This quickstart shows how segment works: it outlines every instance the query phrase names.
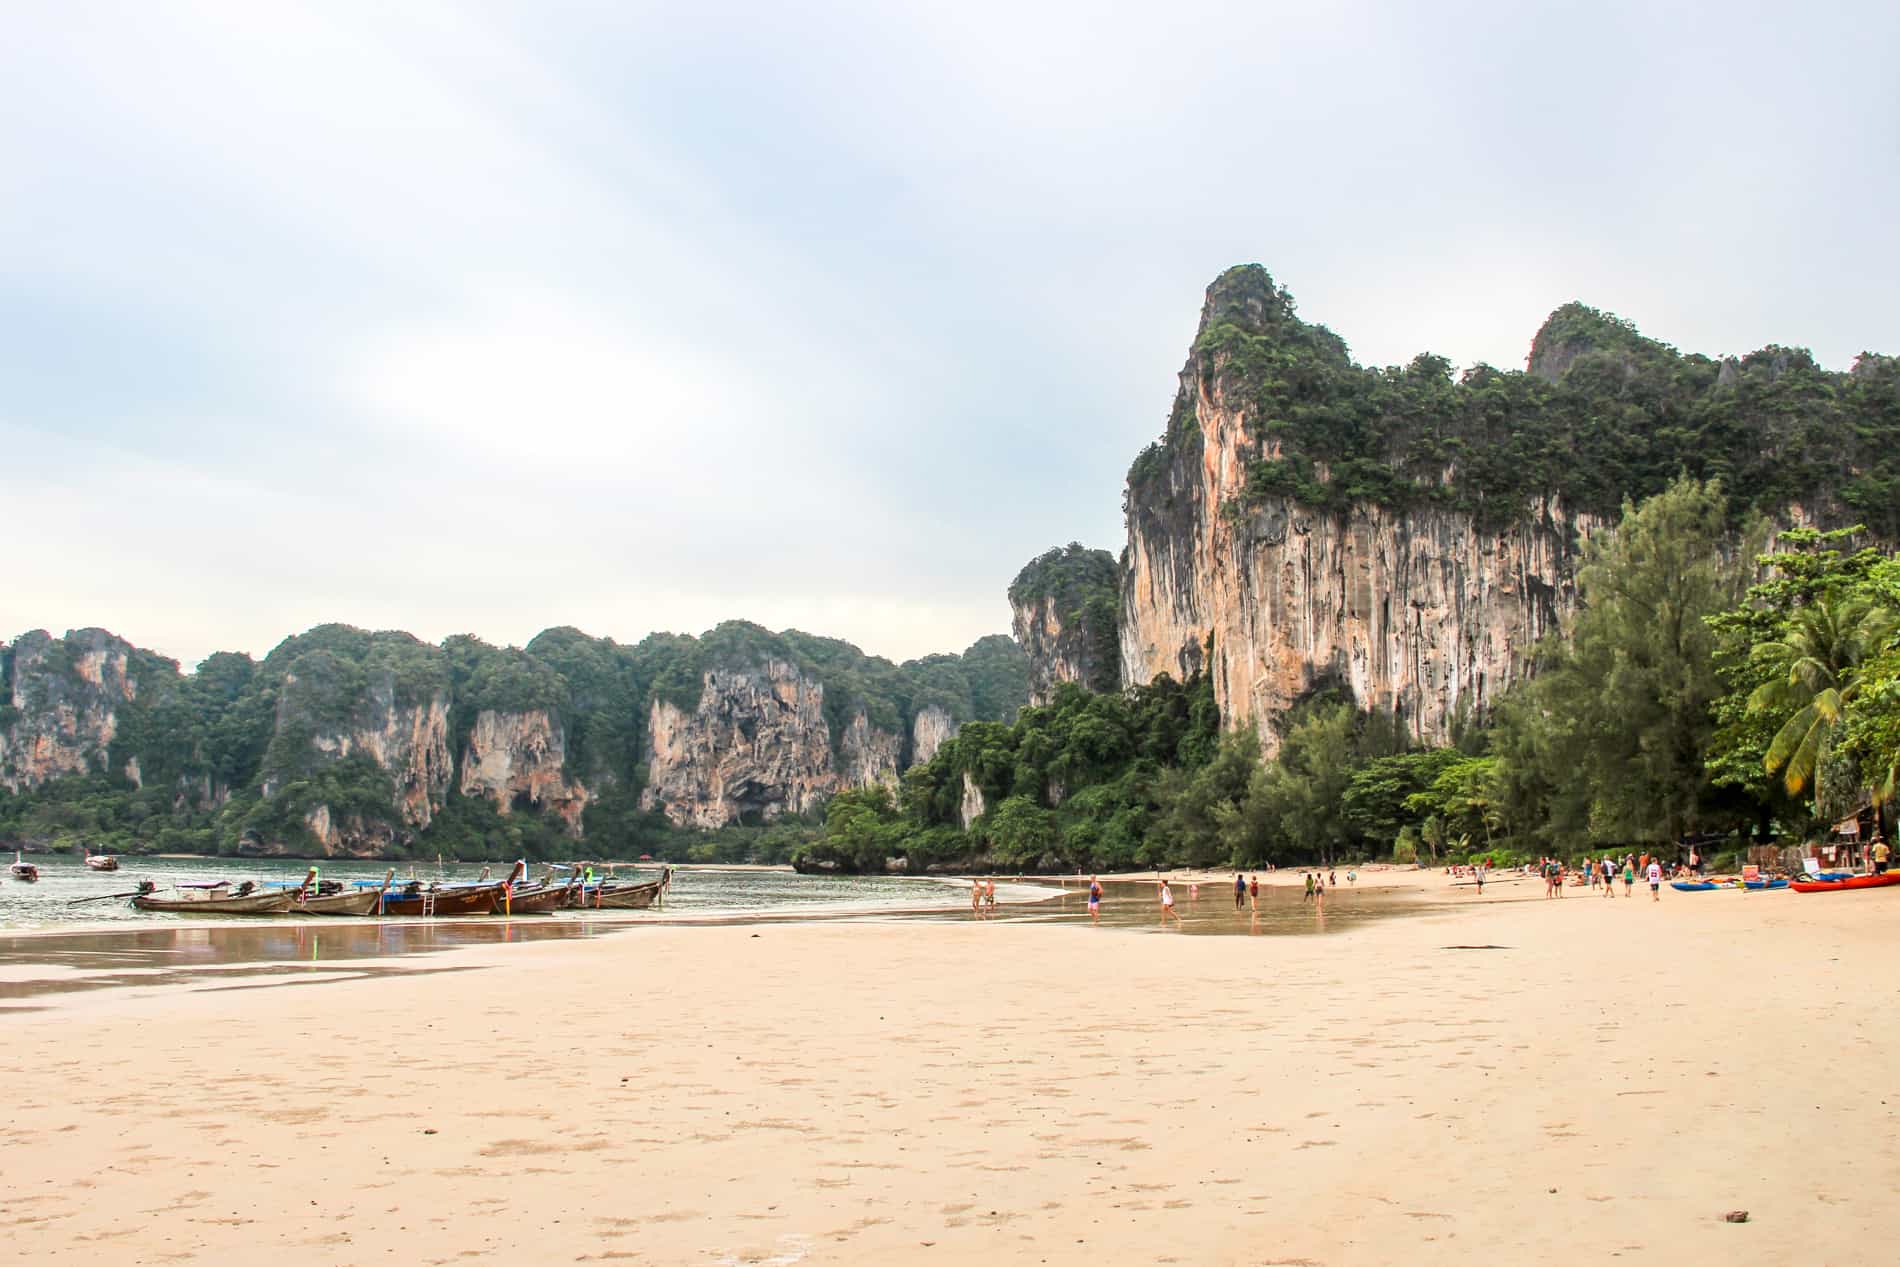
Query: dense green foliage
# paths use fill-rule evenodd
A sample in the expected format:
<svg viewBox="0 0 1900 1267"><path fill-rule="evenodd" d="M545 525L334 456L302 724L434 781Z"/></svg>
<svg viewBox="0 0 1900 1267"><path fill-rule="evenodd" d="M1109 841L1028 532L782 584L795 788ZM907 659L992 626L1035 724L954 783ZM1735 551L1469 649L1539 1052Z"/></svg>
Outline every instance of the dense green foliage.
<svg viewBox="0 0 1900 1267"><path fill-rule="evenodd" d="M1250 866L1379 857L1510 861L1623 848L1663 851L1680 839L1804 837L1868 801L1891 802L1900 783L1900 561L1872 549L1850 549L1853 532L1783 532L1780 553L1757 556L1765 525L1750 521L1738 537L1721 485L1681 479L1641 504L1626 504L1614 537L1592 544L1579 578L1580 611L1537 650L1534 674L1510 689L1486 729L1464 728L1455 747L1412 749L1396 719L1361 712L1335 691L1320 690L1275 721L1275 755L1263 763L1253 733L1221 734L1205 677L1102 695L1064 684L1049 707L1027 709L1013 726L973 724L907 777L898 797L880 789L833 798L823 838L801 853L810 864L872 871L900 858L908 868L1113 869L1181 864ZM984 811L962 827L965 798Z"/></svg>
<svg viewBox="0 0 1900 1267"><path fill-rule="evenodd" d="M327 624L287 639L262 660L220 652L187 676L174 663L90 630L58 640L35 634L0 650L0 773L4 773L7 735L55 717L60 708L110 707L113 733L109 751L89 758L87 772L0 794L0 842L76 849L81 843L118 852L323 852L309 825L324 815L356 843L389 857L445 855L470 859L569 856L581 849L561 821L522 796L506 807L458 792L455 780L480 715L543 712L565 744L562 777L588 789L583 825L589 853L630 858L643 852L708 860L782 861L818 833L815 822L790 821L705 835L674 831L658 811L641 811L647 715L654 698L693 708L708 668L752 669L773 658L789 663L821 683L834 745L855 713L901 736L921 709L939 707L955 722L1012 718L1027 697L1027 658L1007 636L982 638L965 652L894 664L840 641L731 621L698 638L658 633L631 647L564 627L545 631L523 648L496 647L464 634L432 646L406 634ZM101 699L77 666L81 645L124 648L134 697ZM29 640L41 656L15 708L13 685L16 650ZM427 770L426 782L405 784L404 768ZM448 751L429 747L439 733Z"/></svg>
<svg viewBox="0 0 1900 1267"><path fill-rule="evenodd" d="M1217 278L1189 370L1233 402L1245 402L1258 451L1249 470L1248 500L1283 494L1318 509L1339 509L1356 502L1455 506L1494 524L1514 520L1539 500L1558 499L1572 508L1613 515L1622 502L1658 494L1682 473L1731 489L1730 525L1798 503L1821 515L1860 517L1886 539L1900 538L1900 358L1863 354L1849 373L1823 371L1807 351L1773 346L1735 360L1684 354L1639 334L1629 323L1574 302L1555 311L1535 339L1528 373L1478 365L1454 381L1446 359L1423 353L1403 367L1359 367L1337 334L1297 318L1292 297L1256 265ZM1147 497L1176 454L1198 451L1194 396L1184 385L1163 441L1139 457L1129 475L1131 498Z"/></svg>

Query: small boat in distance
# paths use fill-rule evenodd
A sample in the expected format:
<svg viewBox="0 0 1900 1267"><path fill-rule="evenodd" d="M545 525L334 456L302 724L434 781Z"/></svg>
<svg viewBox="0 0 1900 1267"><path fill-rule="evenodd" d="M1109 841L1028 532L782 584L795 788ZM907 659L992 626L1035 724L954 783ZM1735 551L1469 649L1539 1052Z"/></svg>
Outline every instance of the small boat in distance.
<svg viewBox="0 0 1900 1267"><path fill-rule="evenodd" d="M16 850L16 859L9 869L11 877L18 881L30 883L38 880L40 874L36 865L24 861L21 851Z"/></svg>
<svg viewBox="0 0 1900 1267"><path fill-rule="evenodd" d="M106 854L92 855L88 846L82 846L85 866L90 870L97 872L113 872L119 870L119 861L114 857Z"/></svg>

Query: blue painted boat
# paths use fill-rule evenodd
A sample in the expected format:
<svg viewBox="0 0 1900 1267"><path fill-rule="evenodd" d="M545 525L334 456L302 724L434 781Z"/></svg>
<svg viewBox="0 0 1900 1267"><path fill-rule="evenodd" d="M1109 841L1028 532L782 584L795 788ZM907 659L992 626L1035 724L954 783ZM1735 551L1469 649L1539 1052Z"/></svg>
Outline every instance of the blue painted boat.
<svg viewBox="0 0 1900 1267"><path fill-rule="evenodd" d="M1788 889L1789 881L1785 878L1777 878L1768 880L1743 881L1744 885L1748 890L1781 889Z"/></svg>
<svg viewBox="0 0 1900 1267"><path fill-rule="evenodd" d="M1671 881L1671 887L1676 890L1686 892L1697 892L1710 891L1723 887L1712 882L1704 881L1691 882L1687 881Z"/></svg>

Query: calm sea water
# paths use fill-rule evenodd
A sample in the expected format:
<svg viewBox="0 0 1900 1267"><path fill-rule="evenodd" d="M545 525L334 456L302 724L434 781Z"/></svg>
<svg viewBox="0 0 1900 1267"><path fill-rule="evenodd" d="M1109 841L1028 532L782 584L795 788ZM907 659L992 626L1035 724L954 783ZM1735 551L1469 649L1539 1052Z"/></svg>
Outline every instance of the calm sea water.
<svg viewBox="0 0 1900 1267"><path fill-rule="evenodd" d="M298 882L309 864L290 860L192 859L122 859L119 872L89 872L79 859L35 856L42 878L33 885L0 876L0 930L18 931L86 925L256 922L255 918L169 915L136 911L126 899L105 896L133 891L141 879L153 879L162 891L175 884L217 879ZM818 914L892 908L921 910L967 902L964 888L928 879L877 877L855 878L804 876L788 871L696 867L678 870L663 913L674 917L692 915ZM324 880L381 880L389 864L333 860L320 864ZM450 864L440 869L433 864L417 864L414 873L425 880L472 881L480 876L481 864ZM658 867L620 867L616 874L629 880L657 877ZM1015 885L998 887L1006 900L1040 896L1041 890ZM508 867L490 863L494 877L505 876ZM573 912L562 912L546 919L575 918ZM403 863L397 875L406 878L411 868ZM625 912L626 917L639 918L649 913ZM530 874L539 875L540 865L531 865Z"/></svg>

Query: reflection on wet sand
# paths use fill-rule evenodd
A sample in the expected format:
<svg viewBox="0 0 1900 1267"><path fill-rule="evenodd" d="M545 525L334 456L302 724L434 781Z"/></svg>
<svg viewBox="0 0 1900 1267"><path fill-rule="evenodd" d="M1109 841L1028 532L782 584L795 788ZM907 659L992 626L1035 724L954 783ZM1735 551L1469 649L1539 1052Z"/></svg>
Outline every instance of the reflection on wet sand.
<svg viewBox="0 0 1900 1267"><path fill-rule="evenodd" d="M426 923L250 924L160 927L67 934L0 937L0 1011L16 1010L5 1001L116 987L218 983L208 988L229 988L238 984L314 983L418 971L412 968L363 966L337 971L329 966L352 961L391 959L483 945L600 936L616 930L615 923L577 920L528 920Z"/></svg>
<svg viewBox="0 0 1900 1267"><path fill-rule="evenodd" d="M1304 935L1340 932L1379 919L1419 914L1440 904L1415 889L1330 887L1323 899L1307 899L1299 887L1263 884L1256 903L1251 899L1236 909L1229 883L1202 883L1197 893L1190 884L1173 884L1179 923L1163 918L1155 884L1151 881L1105 880L1099 927L1193 935ZM1003 905L981 918L1089 925L1086 879L1068 881L1062 896L1027 905ZM966 909L960 919L975 919Z"/></svg>

